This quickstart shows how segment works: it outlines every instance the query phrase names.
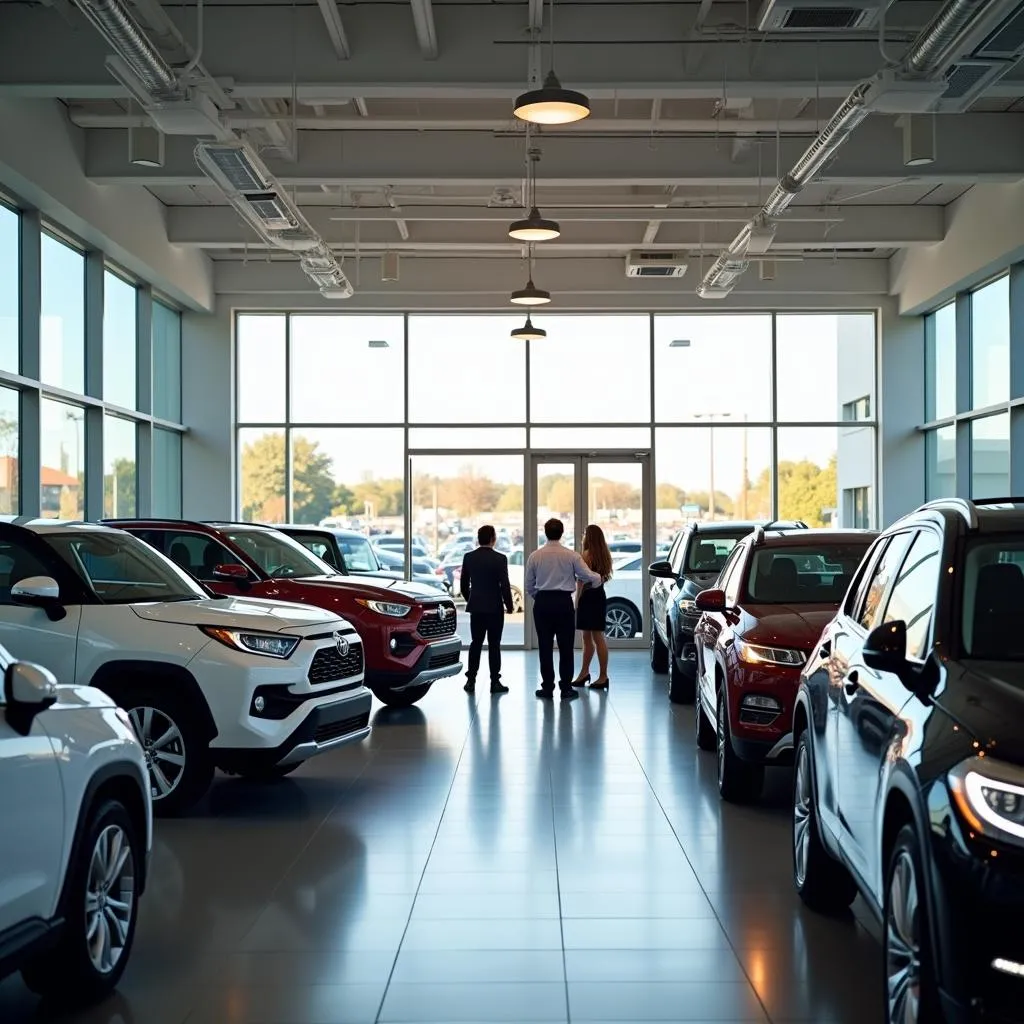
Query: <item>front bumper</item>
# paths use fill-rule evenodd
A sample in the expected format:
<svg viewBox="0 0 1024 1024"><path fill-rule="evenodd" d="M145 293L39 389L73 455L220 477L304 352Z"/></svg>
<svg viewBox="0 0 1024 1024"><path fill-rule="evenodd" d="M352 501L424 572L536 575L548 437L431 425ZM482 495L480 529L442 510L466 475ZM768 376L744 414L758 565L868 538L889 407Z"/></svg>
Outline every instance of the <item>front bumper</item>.
<svg viewBox="0 0 1024 1024"><path fill-rule="evenodd" d="M369 690L361 686L334 700L315 704L307 709L301 721L280 745L272 748L257 749L245 748L216 748L212 749L217 767L229 772L287 766L305 761L314 756L363 739L370 733L369 718L372 700Z"/></svg>
<svg viewBox="0 0 1024 1024"><path fill-rule="evenodd" d="M366 684L372 688L399 691L433 682L443 678L458 675L462 669L461 656L462 642L458 635L425 644L419 657L409 669L400 671L366 668Z"/></svg>
<svg viewBox="0 0 1024 1024"><path fill-rule="evenodd" d="M728 689L730 728L733 748L741 759L771 766L784 766L793 764L793 745L791 729L795 699L800 680L800 668L770 665L754 666L738 664L731 670ZM744 704L745 698L768 698L776 702L776 709L769 710L757 705Z"/></svg>

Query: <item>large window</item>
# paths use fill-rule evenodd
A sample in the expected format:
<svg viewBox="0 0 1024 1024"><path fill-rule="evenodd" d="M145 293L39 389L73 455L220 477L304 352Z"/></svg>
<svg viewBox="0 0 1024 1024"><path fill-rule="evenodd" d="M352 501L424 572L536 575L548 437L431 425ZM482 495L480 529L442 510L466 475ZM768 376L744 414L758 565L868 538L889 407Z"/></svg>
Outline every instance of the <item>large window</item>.
<svg viewBox="0 0 1024 1024"><path fill-rule="evenodd" d="M236 392L236 412L239 422L256 422L269 423L284 422L286 418L286 342L287 318L282 315L244 315L237 319L236 341L237 359ZM331 388L331 381L325 378L321 383L324 388Z"/></svg>
<svg viewBox="0 0 1024 1024"><path fill-rule="evenodd" d="M40 372L43 383L82 394L85 386L85 259L83 254L48 234L43 234L41 240Z"/></svg>
<svg viewBox="0 0 1024 1024"><path fill-rule="evenodd" d="M119 276L108 270L104 275L103 358L103 397L105 401L125 408L134 409L137 403L137 289Z"/></svg>
<svg viewBox="0 0 1024 1024"><path fill-rule="evenodd" d="M926 341L925 362L926 384L926 407L925 418L929 421L941 419L951 416L956 413L956 311L954 303L950 303L929 315L926 322Z"/></svg>
<svg viewBox="0 0 1024 1024"><path fill-rule="evenodd" d="M44 517L77 520L85 519L85 496L84 492L86 455L85 430L85 412L82 407L43 398L41 405L41 513Z"/></svg>
<svg viewBox="0 0 1024 1024"><path fill-rule="evenodd" d="M20 397L18 392L10 388L0 387L0 514L17 514L20 509Z"/></svg>
<svg viewBox="0 0 1024 1024"><path fill-rule="evenodd" d="M137 428L135 422L107 415L104 424L104 491L103 508L105 517L132 517L136 515L137 501Z"/></svg>
<svg viewBox="0 0 1024 1024"><path fill-rule="evenodd" d="M1005 413L974 420L970 424L971 448L971 498L1006 496L1010 494L1010 461L1009 444L1010 416Z"/></svg>
<svg viewBox="0 0 1024 1024"><path fill-rule="evenodd" d="M956 426L947 426L926 433L926 498L929 500L956 495Z"/></svg>
<svg viewBox="0 0 1024 1024"><path fill-rule="evenodd" d="M20 299L20 219L17 213L0 202L0 369L16 373L19 369Z"/></svg>
<svg viewBox="0 0 1024 1024"><path fill-rule="evenodd" d="M1009 398L1009 336L1010 330L1009 277L1005 275L970 295L971 318L971 355L973 408L981 408L1005 401Z"/></svg>
<svg viewBox="0 0 1024 1024"><path fill-rule="evenodd" d="M181 314L158 301L154 301L152 308L152 379L153 383L152 410L156 417L171 421L181 421Z"/></svg>
<svg viewBox="0 0 1024 1024"><path fill-rule="evenodd" d="M152 509L153 515L163 517L179 517L182 513L182 463L181 436L178 432L160 428L153 428L153 476Z"/></svg>

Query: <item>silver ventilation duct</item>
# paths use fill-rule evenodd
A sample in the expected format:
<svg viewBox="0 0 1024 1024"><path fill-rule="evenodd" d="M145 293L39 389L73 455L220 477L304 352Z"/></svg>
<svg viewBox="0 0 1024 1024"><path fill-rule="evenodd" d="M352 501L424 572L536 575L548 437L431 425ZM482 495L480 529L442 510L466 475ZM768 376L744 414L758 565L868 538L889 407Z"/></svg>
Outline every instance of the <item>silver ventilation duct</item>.
<svg viewBox="0 0 1024 1024"><path fill-rule="evenodd" d="M140 26L122 0L73 0L79 8L106 39L116 54L121 58L143 85L157 98L166 98L181 95L182 91L173 70L149 40Z"/></svg>
<svg viewBox="0 0 1024 1024"><path fill-rule="evenodd" d="M704 298L721 298L726 296L736 280L748 267L748 244L755 225L769 223L785 211L796 195L811 182L826 162L832 158L870 111L866 100L874 82L867 81L857 85L790 171L781 178L757 216L744 227L703 277L697 294ZM915 40L901 63L900 73L919 79L935 74L955 59L957 48L988 8L995 6L997 0L950 0Z"/></svg>

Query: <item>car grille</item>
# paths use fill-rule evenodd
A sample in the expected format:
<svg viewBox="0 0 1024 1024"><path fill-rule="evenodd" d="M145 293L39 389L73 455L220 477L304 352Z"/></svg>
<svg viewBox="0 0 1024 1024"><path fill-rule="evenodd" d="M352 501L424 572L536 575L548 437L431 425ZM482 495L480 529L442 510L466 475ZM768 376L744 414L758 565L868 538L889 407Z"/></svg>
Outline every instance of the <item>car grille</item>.
<svg viewBox="0 0 1024 1024"><path fill-rule="evenodd" d="M318 743L323 743L366 728L369 722L369 710L358 715L337 721L317 726L314 732L314 740Z"/></svg>
<svg viewBox="0 0 1024 1024"><path fill-rule="evenodd" d="M461 657L461 651L456 649L451 651L432 653L429 664L429 668L433 669L438 668L447 667L459 662Z"/></svg>
<svg viewBox="0 0 1024 1024"><path fill-rule="evenodd" d="M308 679L311 684L316 685L357 675L363 670L363 649L360 643L351 644L346 655L342 656L335 646L322 648L315 654L308 673Z"/></svg>
<svg viewBox="0 0 1024 1024"><path fill-rule="evenodd" d="M428 607L424 612L417 627L418 633L423 637L430 639L445 637L454 635L456 631L456 613L454 603L446 602L441 604ZM440 611L443 607L446 611L445 616L441 618Z"/></svg>

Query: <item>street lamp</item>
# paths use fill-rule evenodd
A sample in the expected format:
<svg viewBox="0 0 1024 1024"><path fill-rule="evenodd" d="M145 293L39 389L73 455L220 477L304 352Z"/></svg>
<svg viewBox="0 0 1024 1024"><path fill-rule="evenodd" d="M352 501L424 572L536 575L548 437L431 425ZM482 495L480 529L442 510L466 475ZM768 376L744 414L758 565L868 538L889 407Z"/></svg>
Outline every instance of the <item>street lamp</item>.
<svg viewBox="0 0 1024 1024"><path fill-rule="evenodd" d="M721 419L731 418L731 411L717 412L694 413L694 419L707 419L709 423L709 482L710 486L709 501L709 521L715 521L715 493L714 470L714 422L716 418Z"/></svg>

